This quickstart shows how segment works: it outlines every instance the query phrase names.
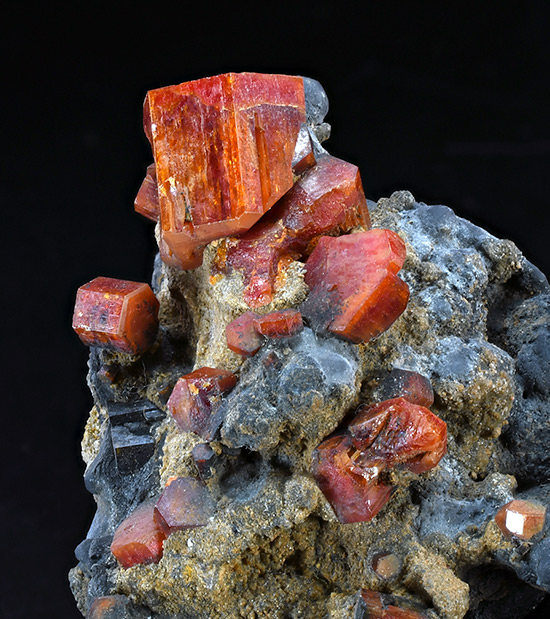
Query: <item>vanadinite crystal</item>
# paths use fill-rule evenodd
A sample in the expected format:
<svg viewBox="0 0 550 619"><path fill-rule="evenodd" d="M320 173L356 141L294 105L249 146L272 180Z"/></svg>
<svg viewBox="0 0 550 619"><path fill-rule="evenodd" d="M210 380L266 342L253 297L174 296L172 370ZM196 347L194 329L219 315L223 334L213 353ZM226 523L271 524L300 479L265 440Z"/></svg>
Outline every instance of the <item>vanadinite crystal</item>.
<svg viewBox="0 0 550 619"><path fill-rule="evenodd" d="M292 187L294 180L292 169L295 149L300 129L306 118L303 79L299 77L250 73L229 73L150 91L147 95L144 108L144 126L153 147L157 179L162 240L164 244L164 259L181 268L195 268L202 262L202 247L214 239L241 233L248 229Z"/></svg>
<svg viewBox="0 0 550 619"><path fill-rule="evenodd" d="M157 563L161 559L163 551L163 543L166 537L166 533L154 518L155 500L150 500L143 503L127 518L121 523L115 532L111 547L112 552L122 566L126 568L139 564Z"/></svg>
<svg viewBox="0 0 550 619"><path fill-rule="evenodd" d="M182 431L194 432L206 440L212 440L217 428L216 421L213 416L221 395L235 386L237 377L231 372L225 370L203 367L181 377L176 384L168 401L167 406L178 426Z"/></svg>
<svg viewBox="0 0 550 619"><path fill-rule="evenodd" d="M394 368L383 380L380 386L379 391L383 400L399 397L403 397L411 403L420 405L429 408L434 402L434 393L431 383L428 378L416 372Z"/></svg>
<svg viewBox="0 0 550 619"><path fill-rule="evenodd" d="M146 176L142 183L134 202L135 211L153 221L158 221L159 217L159 202L157 181L155 164L151 164L147 169Z"/></svg>
<svg viewBox="0 0 550 619"><path fill-rule="evenodd" d="M405 309L409 298L408 285L396 275L404 263L406 253L405 244L394 231L383 229L372 229L367 231L335 238L322 237L306 263L306 282L310 288L310 293L302 308L303 313L316 328L326 329L354 342L367 342L389 328Z"/></svg>
<svg viewBox="0 0 550 619"><path fill-rule="evenodd" d="M180 477L170 481L162 493L155 506L154 511L155 520L167 535L182 529L204 526L214 513L214 502L207 487L201 481L188 477Z"/></svg>
<svg viewBox="0 0 550 619"><path fill-rule="evenodd" d="M371 520L390 499L392 488L380 480L380 473L399 466L415 473L424 472L436 466L446 451L447 439L446 423L426 408L411 403L401 397L362 409L348 426L348 433L330 438L321 443L314 452L313 473L321 489L331 504L340 521L346 523Z"/></svg>
<svg viewBox="0 0 550 619"><path fill-rule="evenodd" d="M248 305L254 308L263 306L271 301L279 268L289 261L310 254L317 239L322 235L346 232L357 226L370 227L370 219L358 168L351 164L331 156L323 155L316 166L307 171L288 193L250 230L236 239L229 239L219 250L218 263L222 270L238 269L243 273L245 285L244 298Z"/></svg>
<svg viewBox="0 0 550 619"><path fill-rule="evenodd" d="M354 616L358 619L425 619L425 615L413 610L401 608L387 601L383 595L378 592L364 589L360 593L362 603ZM360 611L362 606L363 612Z"/></svg>
<svg viewBox="0 0 550 619"><path fill-rule="evenodd" d="M99 277L78 288L72 326L83 342L89 346L97 346L115 351L136 355L145 352L154 343L158 328L158 315L159 303L148 284L103 277Z"/></svg>
<svg viewBox="0 0 550 619"><path fill-rule="evenodd" d="M262 316L258 316L254 321L254 325L258 333L268 338L272 338L276 339L284 337L289 337L302 331L303 327L302 314L297 310L291 309L272 312Z"/></svg>
<svg viewBox="0 0 550 619"><path fill-rule="evenodd" d="M513 500L501 507L495 516L495 520L500 529L505 536L509 537L513 536L523 540L528 540L538 533L541 532L544 526L546 514L546 507L538 503L524 500Z"/></svg>
<svg viewBox="0 0 550 619"><path fill-rule="evenodd" d="M118 595L110 595L106 596L102 596L95 599L90 606L85 619L124 619L131 617L129 608L130 604L130 600L126 596Z"/></svg>

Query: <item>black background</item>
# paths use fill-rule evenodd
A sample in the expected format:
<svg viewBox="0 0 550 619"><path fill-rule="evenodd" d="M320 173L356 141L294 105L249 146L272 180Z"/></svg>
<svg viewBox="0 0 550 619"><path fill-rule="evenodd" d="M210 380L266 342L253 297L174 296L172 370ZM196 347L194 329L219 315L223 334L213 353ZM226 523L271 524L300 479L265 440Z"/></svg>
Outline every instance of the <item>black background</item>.
<svg viewBox="0 0 550 619"><path fill-rule="evenodd" d="M74 564L73 549L84 536L93 514L93 501L83 487L79 444L91 399L85 385L87 351L69 328L76 287L99 275L142 281L149 280L154 252L152 224L133 213L132 202L151 157L141 126L141 106L146 90L228 71L258 71L308 75L322 81L330 98L333 136L326 145L333 154L359 165L368 198L376 199L398 189L410 189L419 201L444 204L500 236L510 238L547 274L550 268L547 180L550 170L548 2L384 2L284 3L271 1L253 6L234 3L123 4L111 5L75 4L63 11L48 4L11 9L1 15L2 115L1 215L2 219L2 390L0 618L80 617L67 586L67 572Z"/></svg>

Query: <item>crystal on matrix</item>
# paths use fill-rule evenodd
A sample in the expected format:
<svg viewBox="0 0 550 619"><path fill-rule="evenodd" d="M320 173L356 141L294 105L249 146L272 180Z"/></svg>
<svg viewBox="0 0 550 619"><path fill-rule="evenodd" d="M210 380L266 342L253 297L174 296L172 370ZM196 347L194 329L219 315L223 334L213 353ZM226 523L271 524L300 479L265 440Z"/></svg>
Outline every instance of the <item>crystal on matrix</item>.
<svg viewBox="0 0 550 619"><path fill-rule="evenodd" d="M153 221L159 221L159 202L157 181L155 163L148 166L145 177L139 190L134 202L135 211Z"/></svg>
<svg viewBox="0 0 550 619"><path fill-rule="evenodd" d="M154 518L155 499L151 499L138 506L119 526L115 532L111 546L111 551L123 568L128 568L138 564L156 563L161 559L163 551L163 543L167 535Z"/></svg>
<svg viewBox="0 0 550 619"><path fill-rule="evenodd" d="M150 459L154 452L155 445L155 441L153 437L146 433L134 433L129 427L122 425L117 425L111 428L111 437L117 468L121 474L129 474L140 468Z"/></svg>
<svg viewBox="0 0 550 619"><path fill-rule="evenodd" d="M434 393L431 383L428 378L416 372L394 368L386 375L382 381L378 391L381 400L403 397L413 404L417 404L429 408L434 402Z"/></svg>
<svg viewBox="0 0 550 619"><path fill-rule="evenodd" d="M406 258L405 244L394 231L383 229L372 229L367 231L338 237L322 237L307 261L305 281L310 288L310 293L302 307L302 312L316 328L332 332L356 343L369 341L390 327L405 309L408 302L409 292L407 284L397 276Z"/></svg>
<svg viewBox="0 0 550 619"><path fill-rule="evenodd" d="M135 616L128 597L121 595L107 595L95 598L89 608L85 619L130 619Z"/></svg>
<svg viewBox="0 0 550 619"><path fill-rule="evenodd" d="M151 347L155 340L158 328L158 316L159 304L153 292L148 284L103 277L98 277L78 289L77 293L72 326L83 342L89 346L96 346L133 355L141 354Z"/></svg>
<svg viewBox="0 0 550 619"><path fill-rule="evenodd" d="M167 407L180 429L189 432L194 432L206 440L212 440L217 429L218 425L214 414L220 401L220 396L234 387L236 383L236 375L229 371L206 367L202 367L180 378L176 384L167 403Z"/></svg>
<svg viewBox="0 0 550 619"><path fill-rule="evenodd" d="M356 619L426 619L426 615L411 609L402 608L393 604L393 596L385 596L376 591L361 589L361 604L357 605L355 616Z"/></svg>
<svg viewBox="0 0 550 619"><path fill-rule="evenodd" d="M183 529L204 526L214 513L215 504L207 487L201 481L188 477L179 477L170 481L155 504L154 513L155 520L165 533L169 535L175 531Z"/></svg>
<svg viewBox="0 0 550 619"><path fill-rule="evenodd" d="M394 578L399 572L401 568L401 563L399 557L393 553L379 553L373 557L372 566L373 570L381 579L388 580Z"/></svg>
<svg viewBox="0 0 550 619"><path fill-rule="evenodd" d="M181 268L194 268L202 262L202 247L214 239L245 232L292 187L294 180L292 168L296 143L302 126L306 119L303 78L293 76L250 73L229 73L149 91L144 104L144 126L153 148L156 169L164 259Z"/></svg>
<svg viewBox="0 0 550 619"><path fill-rule="evenodd" d="M446 423L426 408L413 404L401 397L375 405L364 407L348 426L346 434L329 438L322 442L314 452L313 467L314 477L333 508L340 521L346 523L371 520L390 499L392 488L381 480L380 476L383 472L399 467L415 473L422 473L436 466L446 452L447 442Z"/></svg>
<svg viewBox="0 0 550 619"><path fill-rule="evenodd" d="M513 500L501 507L495 516L495 520L503 534L507 537L516 537L523 540L529 540L536 534L541 532L544 526L546 515L546 507L540 503L524 500Z"/></svg>
<svg viewBox="0 0 550 619"><path fill-rule="evenodd" d="M237 270L243 273L245 286L244 299L251 308L264 306L272 300L278 272L288 261L309 255L317 240L323 235L336 235L356 227L370 228L370 218L358 168L352 164L325 154L262 219L247 232L234 239L228 239L220 249L217 263L222 270Z"/></svg>
<svg viewBox="0 0 550 619"><path fill-rule="evenodd" d="M261 347L264 338L258 332L255 325L255 319L259 316L255 313L250 311L243 314L228 324L226 328L226 338L228 347L235 353L245 357L250 357L256 354Z"/></svg>
<svg viewBox="0 0 550 619"><path fill-rule="evenodd" d="M257 331L263 336L276 339L285 337L289 337L298 334L303 328L303 322L301 313L295 309L288 309L284 310L276 311L255 318L254 325Z"/></svg>

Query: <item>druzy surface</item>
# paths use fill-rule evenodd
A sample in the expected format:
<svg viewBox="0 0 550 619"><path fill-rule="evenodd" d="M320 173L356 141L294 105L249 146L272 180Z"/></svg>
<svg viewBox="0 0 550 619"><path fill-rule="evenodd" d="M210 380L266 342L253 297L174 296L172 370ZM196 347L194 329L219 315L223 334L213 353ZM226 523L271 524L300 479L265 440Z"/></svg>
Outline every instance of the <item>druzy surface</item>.
<svg viewBox="0 0 550 619"><path fill-rule="evenodd" d="M394 231L383 229L372 229L367 231L334 238L322 237L307 261L305 280L310 288L310 293L302 308L303 314L318 328L326 330L355 342L368 342L390 327L405 309L409 298L408 285L396 275L403 265L406 255L405 243Z"/></svg>
<svg viewBox="0 0 550 619"><path fill-rule="evenodd" d="M337 235L360 226L370 228L370 219L358 167L330 155L323 155L318 161L271 210L267 215L247 232L234 239L228 239L219 251L218 266L226 271L236 269L243 273L245 286L244 299L250 307L257 308L269 303L272 299L279 270L290 260L309 255L321 235Z"/></svg>
<svg viewBox="0 0 550 619"><path fill-rule="evenodd" d="M250 73L229 73L149 91L144 106L144 126L153 148L159 195L161 234L166 247L165 259L182 268L194 268L201 263L201 248L214 239L248 230L294 183L292 167L295 148L300 129L306 118L303 79L299 77Z"/></svg>
<svg viewBox="0 0 550 619"><path fill-rule="evenodd" d="M103 277L98 277L78 289L77 293L72 325L82 341L89 346L96 346L134 355L143 353L154 343L158 327L158 315L159 303L148 284Z"/></svg>

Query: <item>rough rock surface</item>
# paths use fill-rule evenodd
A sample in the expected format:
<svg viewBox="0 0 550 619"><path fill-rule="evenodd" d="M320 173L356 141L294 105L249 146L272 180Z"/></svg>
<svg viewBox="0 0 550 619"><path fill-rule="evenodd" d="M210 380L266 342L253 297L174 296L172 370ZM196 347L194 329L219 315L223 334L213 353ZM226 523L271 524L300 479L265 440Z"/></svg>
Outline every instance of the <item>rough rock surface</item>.
<svg viewBox="0 0 550 619"><path fill-rule="evenodd" d="M87 468L84 482L97 501L97 513L87 537L76 549L78 564L70 573L70 584L83 615L96 597L117 594L129 597L123 617L251 618L324 617L328 619L360 617L358 590L367 589L394 594L428 617L441 619L523 617L550 591L550 518L541 533L526 541L504 538L493 518L500 507L515 497L550 504L550 288L545 278L510 241L498 239L456 215L446 206L426 206L404 190L369 205L373 226L394 229L407 244L407 259L400 274L412 291L407 309L389 330L367 344L355 344L306 328L295 337L267 341L255 356L245 360L226 348L225 325L245 311L242 275L211 276L217 241L206 248L204 264L193 272L180 272L157 260L151 284L160 303L160 327L155 346L138 360L110 351L91 350L88 381L95 401L82 443ZM431 410L447 422L449 450L436 469L418 476L400 474L392 499L370 523L341 524L311 475L312 450L362 403L372 402L384 373L394 368L415 371L430 379L436 398ZM122 569L109 550L115 528L140 503L159 494L169 477L198 475L191 452L202 441L196 434L181 432L166 411L166 402L178 378L203 365L238 372L237 385L219 407L220 433L210 445L217 457L206 482L215 502L215 516L203 527L178 531L167 537L161 562ZM298 306L307 295L301 261L291 264L272 301L261 313ZM328 105L312 80L307 119L316 137L323 140L330 129L322 122ZM379 553L394 553L400 569L386 581L372 567Z"/></svg>

